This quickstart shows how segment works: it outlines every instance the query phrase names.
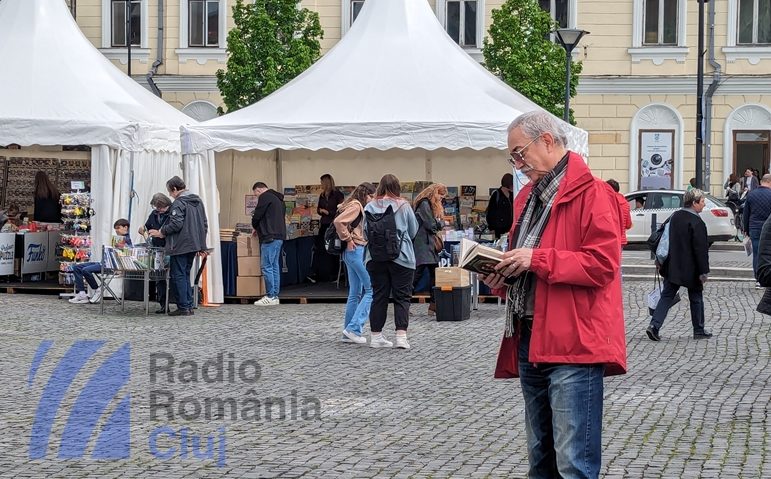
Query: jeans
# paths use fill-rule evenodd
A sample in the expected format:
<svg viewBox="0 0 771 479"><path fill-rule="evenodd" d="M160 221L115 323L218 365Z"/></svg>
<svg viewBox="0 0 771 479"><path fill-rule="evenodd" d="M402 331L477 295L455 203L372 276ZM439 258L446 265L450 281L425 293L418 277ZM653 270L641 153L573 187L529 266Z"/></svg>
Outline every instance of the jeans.
<svg viewBox="0 0 771 479"><path fill-rule="evenodd" d="M650 324L658 331L662 326L671 305L672 300L681 286L674 285L665 278L663 279L661 297L654 311ZM694 333L700 333L704 332L705 326L703 291L689 288L688 291L692 324Z"/></svg>
<svg viewBox="0 0 771 479"><path fill-rule="evenodd" d="M752 263L754 275L757 281L757 275L759 256L759 243L761 232L760 230L751 230L749 235L752 246Z"/></svg>
<svg viewBox="0 0 771 479"><path fill-rule="evenodd" d="M357 245L354 251L347 250L343 252L343 260L347 268L348 273L349 291L345 314L344 329L358 335L362 335L362 328L369 317L373 296L373 292L369 274L366 269L364 263L364 255L365 247Z"/></svg>
<svg viewBox="0 0 771 479"><path fill-rule="evenodd" d="M438 266L438 264L425 264L417 266L414 277L413 284L413 292L416 287L418 282L419 282L423 275L425 270L428 270L429 274L429 293L430 303L433 304L435 303L434 293L434 289L436 274L436 269Z"/></svg>
<svg viewBox="0 0 771 479"><path fill-rule="evenodd" d="M75 287L76 292L85 292L86 288L84 283L84 279L95 291L99 286L93 274L101 272L101 263L89 262L86 263L79 263L72 265L71 270L73 274Z"/></svg>
<svg viewBox="0 0 771 479"><path fill-rule="evenodd" d="M281 274L280 259L283 241L281 240L273 240L272 242L260 244L261 266L266 288L266 295L271 298L278 298L280 287L280 276Z"/></svg>
<svg viewBox="0 0 771 479"><path fill-rule="evenodd" d="M394 315L396 330L406 331L408 327L410 302L412 293L414 270L400 265L391 261L380 262L376 261L369 261L366 266L367 270L370 274L373 290L373 300L370 313L370 328L372 333L381 333L386 321L389 297L393 296L394 304Z"/></svg>
<svg viewBox="0 0 771 479"><path fill-rule="evenodd" d="M525 406L525 420L529 461L529 478L548 479L560 477L565 479L584 478L597 478L601 467L603 392L604 367L599 365L540 364L536 366L528 362L530 331L523 324L519 350L519 370Z"/></svg>
<svg viewBox="0 0 771 479"><path fill-rule="evenodd" d="M170 256L170 284L176 294L178 310L193 310L193 294L190 279L190 274L196 254L195 252Z"/></svg>

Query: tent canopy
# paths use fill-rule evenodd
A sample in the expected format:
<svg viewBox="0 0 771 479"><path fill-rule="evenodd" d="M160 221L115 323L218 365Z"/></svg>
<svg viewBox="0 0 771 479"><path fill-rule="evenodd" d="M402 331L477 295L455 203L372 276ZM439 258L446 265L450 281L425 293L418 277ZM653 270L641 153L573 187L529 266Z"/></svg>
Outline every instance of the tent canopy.
<svg viewBox="0 0 771 479"><path fill-rule="evenodd" d="M541 108L498 79L463 51L445 32L426 0L368 0L349 32L332 50L297 78L256 104L183 130L183 153L198 153L208 150L235 150L354 149L463 149L506 148L505 128L519 114ZM571 135L586 143L586 132L570 126Z"/></svg>
<svg viewBox="0 0 771 479"><path fill-rule="evenodd" d="M0 62L4 73L0 77L0 145L15 143L23 146L38 145L103 145L124 150L180 151L179 130L180 125L195 123L192 119L155 96L118 69L97 50L83 34L62 0L3 0L0 4Z"/></svg>

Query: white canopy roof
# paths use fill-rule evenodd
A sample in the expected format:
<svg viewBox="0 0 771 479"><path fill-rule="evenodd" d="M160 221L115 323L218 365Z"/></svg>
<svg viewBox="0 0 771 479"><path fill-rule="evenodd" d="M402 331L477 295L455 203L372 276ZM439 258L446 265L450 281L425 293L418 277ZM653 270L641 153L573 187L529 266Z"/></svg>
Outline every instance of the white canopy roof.
<svg viewBox="0 0 771 479"><path fill-rule="evenodd" d="M0 145L15 143L21 145L101 145L130 150L180 151L179 127L194 121L135 82L108 61L84 36L72 17L63 0L3 0L0 4L0 64L4 68L0 80Z"/></svg>
<svg viewBox="0 0 771 479"><path fill-rule="evenodd" d="M446 34L426 0L367 0L352 28L336 46L309 69L279 90L255 104L224 116L183 129L183 153L195 153L207 150L346 149L459 149L506 148L506 127L517 115L541 108L501 81L470 57ZM587 133L571 126L569 137L579 143L577 150L587 153Z"/></svg>

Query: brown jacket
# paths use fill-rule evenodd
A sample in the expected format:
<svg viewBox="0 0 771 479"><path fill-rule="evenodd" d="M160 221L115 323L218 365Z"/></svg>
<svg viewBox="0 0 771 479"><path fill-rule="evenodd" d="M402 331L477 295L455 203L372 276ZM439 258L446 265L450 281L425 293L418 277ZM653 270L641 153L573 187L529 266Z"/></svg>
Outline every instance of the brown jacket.
<svg viewBox="0 0 771 479"><path fill-rule="evenodd" d="M343 241L352 241L357 245L366 246L367 242L364 233L364 219L359 220L358 224L355 228L351 230L351 224L355 222L359 216L364 214L364 208L358 200L354 200L344 205L340 205L338 209L339 213L335 218L333 222L339 237Z"/></svg>

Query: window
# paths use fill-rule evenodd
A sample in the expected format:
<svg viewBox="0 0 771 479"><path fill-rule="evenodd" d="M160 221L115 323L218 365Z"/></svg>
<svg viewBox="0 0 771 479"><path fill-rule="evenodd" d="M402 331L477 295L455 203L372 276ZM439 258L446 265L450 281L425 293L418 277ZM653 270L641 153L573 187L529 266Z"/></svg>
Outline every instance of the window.
<svg viewBox="0 0 771 479"><path fill-rule="evenodd" d="M771 0L739 0L738 5L738 44L746 45L771 44Z"/></svg>
<svg viewBox="0 0 771 479"><path fill-rule="evenodd" d="M130 7L130 18L131 22L129 36L132 46L139 46L141 42L141 0L112 0L111 5L111 46L116 47L123 47L127 46L127 32L129 28L127 17L127 11Z"/></svg>
<svg viewBox="0 0 771 479"><path fill-rule="evenodd" d="M569 0L539 0L540 7L545 11L550 13L553 20L557 22L560 28L568 28L571 22L569 20Z"/></svg>
<svg viewBox="0 0 771 479"><path fill-rule="evenodd" d="M350 25L352 25L358 16L363 6L365 0L351 0L350 5Z"/></svg>
<svg viewBox="0 0 771 479"><path fill-rule="evenodd" d="M647 195L647 199L644 206L645 209L677 209L682 208L683 202L683 198L682 194L665 193L657 192L652 192Z"/></svg>
<svg viewBox="0 0 771 479"><path fill-rule="evenodd" d="M189 35L188 46L193 47L215 47L219 46L219 30L220 26L219 15L219 0L189 0L189 6L188 15L189 27L188 31Z"/></svg>
<svg viewBox="0 0 771 479"><path fill-rule="evenodd" d="M677 45L678 13L678 0L645 0L644 11L644 32L643 45Z"/></svg>
<svg viewBox="0 0 771 479"><path fill-rule="evenodd" d="M446 3L446 28L447 32L452 39L461 46L468 47L477 47L477 1L463 0L458 1L448 0Z"/></svg>

